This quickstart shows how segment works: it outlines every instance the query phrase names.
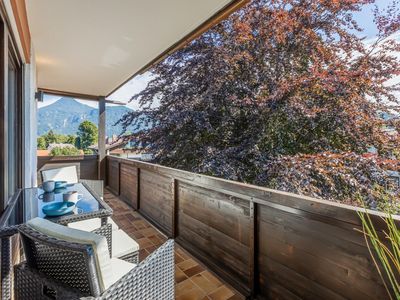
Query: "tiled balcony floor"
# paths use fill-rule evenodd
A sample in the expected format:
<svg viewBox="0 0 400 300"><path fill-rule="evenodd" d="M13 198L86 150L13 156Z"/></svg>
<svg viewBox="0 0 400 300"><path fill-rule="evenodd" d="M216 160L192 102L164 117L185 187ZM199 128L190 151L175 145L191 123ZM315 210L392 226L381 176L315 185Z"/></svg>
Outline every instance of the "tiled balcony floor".
<svg viewBox="0 0 400 300"><path fill-rule="evenodd" d="M176 299L181 300L228 300L245 299L239 294L218 279L206 269L194 258L180 247L176 245L175 252L175 274L176 290L175 288ZM118 225L122 229L129 235L136 240L140 247L140 261L160 246L167 238L156 229L139 214L122 201L106 190L104 196L105 201L114 209L113 219Z"/></svg>

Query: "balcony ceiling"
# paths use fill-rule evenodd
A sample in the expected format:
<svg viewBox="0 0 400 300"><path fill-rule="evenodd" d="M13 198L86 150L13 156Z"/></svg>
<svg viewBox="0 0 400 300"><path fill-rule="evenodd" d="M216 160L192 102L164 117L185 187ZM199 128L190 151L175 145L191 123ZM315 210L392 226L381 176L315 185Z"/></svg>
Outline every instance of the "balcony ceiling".
<svg viewBox="0 0 400 300"><path fill-rule="evenodd" d="M38 75L37 82L39 88L90 95L108 95L116 88L169 48L233 1L227 0L122 0L115 1L104 0L27 0L27 12L37 66Z"/></svg>

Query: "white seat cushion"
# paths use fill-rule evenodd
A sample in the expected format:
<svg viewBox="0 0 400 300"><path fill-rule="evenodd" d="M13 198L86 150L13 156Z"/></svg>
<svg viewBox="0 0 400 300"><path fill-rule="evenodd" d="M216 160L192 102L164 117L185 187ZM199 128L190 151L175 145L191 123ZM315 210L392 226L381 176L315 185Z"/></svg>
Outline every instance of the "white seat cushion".
<svg viewBox="0 0 400 300"><path fill-rule="evenodd" d="M71 228L77 229L90 232L95 230L101 227L101 219L99 218L94 218L92 219L86 220L70 223L67 226ZM110 218L109 217L107 222L111 224L112 226L112 230L115 231L119 229L118 225Z"/></svg>
<svg viewBox="0 0 400 300"><path fill-rule="evenodd" d="M136 267L136 265L116 258L111 258L111 271L108 277L108 281L106 283L106 289L107 289L135 267Z"/></svg>
<svg viewBox="0 0 400 300"><path fill-rule="evenodd" d="M64 167L60 168L45 170L41 171L43 179L43 181L53 180L54 181L65 181L68 183L78 183L78 178L76 166L67 166L69 167Z"/></svg>
<svg viewBox="0 0 400 300"><path fill-rule="evenodd" d="M46 235L57 239L80 244L90 245L93 249L96 265L100 288L103 292L107 288L114 279L112 272L111 260L109 256L108 246L106 238L102 236L93 233L75 229L69 228L41 218L35 218L27 222L27 225L40 232Z"/></svg>
<svg viewBox="0 0 400 300"><path fill-rule="evenodd" d="M139 244L134 240L127 234L122 230L112 231L112 256L115 257L122 257L128 254L135 252L139 250Z"/></svg>

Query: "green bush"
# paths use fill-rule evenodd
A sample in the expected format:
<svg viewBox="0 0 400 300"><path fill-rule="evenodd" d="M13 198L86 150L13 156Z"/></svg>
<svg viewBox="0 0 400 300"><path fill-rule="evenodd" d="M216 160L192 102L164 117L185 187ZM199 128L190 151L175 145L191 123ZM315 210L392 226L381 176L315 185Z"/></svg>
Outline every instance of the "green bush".
<svg viewBox="0 0 400 300"><path fill-rule="evenodd" d="M68 147L55 147L51 150L50 155L55 156L72 156L81 155L81 151L76 148L72 146Z"/></svg>
<svg viewBox="0 0 400 300"><path fill-rule="evenodd" d="M91 149L84 149L83 151L85 155L92 155L96 153Z"/></svg>
<svg viewBox="0 0 400 300"><path fill-rule="evenodd" d="M39 136L37 139L37 148L40 150L46 150L47 148L47 144L46 140L43 136Z"/></svg>
<svg viewBox="0 0 400 300"><path fill-rule="evenodd" d="M48 148L49 144L56 143L68 144L75 145L76 141L76 136L72 135L55 134L51 129L50 131L37 138L37 146L39 150L44 150Z"/></svg>

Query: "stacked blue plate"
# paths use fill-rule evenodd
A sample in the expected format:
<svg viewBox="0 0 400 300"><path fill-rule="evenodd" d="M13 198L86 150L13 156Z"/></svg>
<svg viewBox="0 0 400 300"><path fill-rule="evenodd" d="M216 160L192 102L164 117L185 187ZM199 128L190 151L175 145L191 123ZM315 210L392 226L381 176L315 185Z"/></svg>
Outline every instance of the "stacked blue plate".
<svg viewBox="0 0 400 300"><path fill-rule="evenodd" d="M56 181L55 184L55 189L59 189L66 188L67 184L67 181Z"/></svg>
<svg viewBox="0 0 400 300"><path fill-rule="evenodd" d="M75 203L73 202L57 202L49 204L43 206L42 210L45 215L49 216L60 216L72 212L75 207Z"/></svg>

